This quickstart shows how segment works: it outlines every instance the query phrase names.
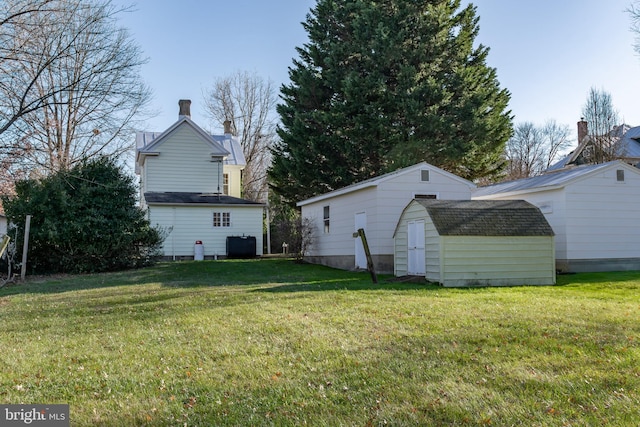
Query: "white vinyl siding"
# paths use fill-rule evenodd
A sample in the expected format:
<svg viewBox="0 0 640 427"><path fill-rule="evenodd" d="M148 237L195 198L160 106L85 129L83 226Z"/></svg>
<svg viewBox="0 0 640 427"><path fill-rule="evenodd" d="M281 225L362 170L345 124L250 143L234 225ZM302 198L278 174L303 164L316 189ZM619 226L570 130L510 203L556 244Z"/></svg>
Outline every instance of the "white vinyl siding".
<svg viewBox="0 0 640 427"><path fill-rule="evenodd" d="M312 219L315 233L313 243L308 255L321 257L338 256L355 256L355 248L353 235L355 213L367 211L367 241L372 255L386 255L393 256L394 250L393 234L398 220L403 209L417 194L430 194L437 195L438 199L463 200L470 200L473 184L452 176L437 168L429 166L407 168L407 171L381 180L376 186L355 189L344 194L340 194L302 205L301 210L303 217ZM327 234L323 233L323 206L331 205L331 232ZM429 170L429 181L422 181L422 170Z"/></svg>
<svg viewBox="0 0 640 427"><path fill-rule="evenodd" d="M551 202L552 211L542 211L555 234L556 258L559 262L559 268L565 268L564 263L574 260L625 259L640 258L640 229L637 225L640 208L640 171L632 167L624 168L614 164L608 169L568 183L561 188L550 190L541 188L527 192L506 195L498 194L486 197L494 200L521 199L540 207ZM618 181L618 172L621 168L625 171L623 183ZM597 267L590 271L598 271Z"/></svg>
<svg viewBox="0 0 640 427"><path fill-rule="evenodd" d="M263 241L262 221L263 211L262 207L225 207L224 212L229 212L232 219L230 227L213 227L212 220L213 212L223 212L220 208L190 206L186 207L153 206L149 207L149 218L152 225L158 225L169 232L164 243L164 256L172 257L194 256L194 246L196 239L203 242L205 256L226 255L226 237L244 235L256 237L256 245L257 255L262 255Z"/></svg>
<svg viewBox="0 0 640 427"><path fill-rule="evenodd" d="M640 207L640 175L626 172L624 184L617 181L617 172L614 168L608 173L575 183L565 188L567 204L567 259L591 259L640 258L640 230L638 226Z"/></svg>
<svg viewBox="0 0 640 427"><path fill-rule="evenodd" d="M222 181L219 186L217 181L222 179L224 165L220 162L212 162L211 154L212 148L202 141L202 136L189 126L179 126L173 132L158 148L160 155L147 157L145 163L145 190L151 192L157 191L168 192L191 192L214 193L222 189Z"/></svg>

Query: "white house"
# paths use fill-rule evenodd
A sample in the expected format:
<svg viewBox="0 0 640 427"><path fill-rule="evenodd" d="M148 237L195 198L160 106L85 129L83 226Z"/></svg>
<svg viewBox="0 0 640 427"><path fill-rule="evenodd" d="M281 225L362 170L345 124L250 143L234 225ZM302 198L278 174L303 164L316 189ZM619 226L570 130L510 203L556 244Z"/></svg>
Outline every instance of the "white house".
<svg viewBox="0 0 640 427"><path fill-rule="evenodd" d="M556 256L556 266L559 271L572 272L628 270L640 270L640 228L637 223L640 216L640 170L622 161L616 160L607 163L579 166L553 173L479 188L474 191L472 200L498 200L523 199L538 206L555 232Z"/></svg>
<svg viewBox="0 0 640 427"><path fill-rule="evenodd" d="M555 265L553 231L538 208L522 200L489 201L463 200L453 201L417 199L410 202L402 212L394 233L394 272L396 276L414 275L423 276L429 281L439 283L445 286L508 285L555 285Z"/></svg>
<svg viewBox="0 0 640 427"><path fill-rule="evenodd" d="M296 203L301 209L301 217L309 219L313 227L314 240L305 257L308 261L343 269L366 268L367 263L361 239L352 236L360 228L364 229L376 271L380 273L393 273L393 233L401 212L408 202L415 198L430 199L470 199L471 192L476 186L471 182L424 162Z"/></svg>
<svg viewBox="0 0 640 427"><path fill-rule="evenodd" d="M255 255L262 255L263 242L263 204L241 199L241 173L245 162L239 142L225 129L225 136L211 136L190 119L190 101L181 99L179 120L163 132L138 132L136 136L136 171L140 176L141 206L147 209L151 224L160 226L167 234L163 248L165 259L194 259L196 242L201 242L204 258L224 257L228 255L228 238L247 236L255 240Z"/></svg>

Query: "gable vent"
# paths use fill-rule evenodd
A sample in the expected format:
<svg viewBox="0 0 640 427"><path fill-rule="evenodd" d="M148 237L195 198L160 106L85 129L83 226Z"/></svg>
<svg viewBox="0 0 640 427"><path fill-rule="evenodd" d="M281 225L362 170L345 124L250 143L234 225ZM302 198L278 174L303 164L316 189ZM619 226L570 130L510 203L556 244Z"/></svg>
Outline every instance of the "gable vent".
<svg viewBox="0 0 640 427"><path fill-rule="evenodd" d="M430 179L430 175L429 170L421 170L421 181L426 182L428 182Z"/></svg>

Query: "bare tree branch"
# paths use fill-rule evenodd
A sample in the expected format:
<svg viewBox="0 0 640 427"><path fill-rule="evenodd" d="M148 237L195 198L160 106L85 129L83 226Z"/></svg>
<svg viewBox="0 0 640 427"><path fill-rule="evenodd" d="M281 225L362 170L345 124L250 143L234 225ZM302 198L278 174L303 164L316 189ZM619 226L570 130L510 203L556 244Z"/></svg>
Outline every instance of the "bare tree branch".
<svg viewBox="0 0 640 427"><path fill-rule="evenodd" d="M47 7L34 7L44 2L40 0L9 0L0 11L0 41L11 40L12 44L0 49L0 155L15 168L42 175L70 166L98 154L119 156L131 148L130 135L139 123L136 119L143 116L152 94L140 77L140 67L146 62L139 47L133 42L128 32L116 24L119 14L129 9L114 6L110 0L46 0ZM19 153L20 159L9 159Z"/></svg>
<svg viewBox="0 0 640 427"><path fill-rule="evenodd" d="M251 200L266 201L267 194L266 171L270 163L270 148L273 144L276 137L275 126L272 116L275 110L276 98L271 81L265 81L257 75L244 72L238 72L234 75L215 80L213 87L205 93L206 105L209 116L213 121L221 125L228 119L231 123L231 132L239 138L247 164L243 172L243 197Z"/></svg>
<svg viewBox="0 0 640 427"><path fill-rule="evenodd" d="M601 163L609 161L624 155L619 150L618 144L619 138L611 132L619 123L619 116L613 105L611 96L607 91L591 88L582 112L584 118L587 122L588 126L588 134L591 139L589 146L582 153L583 161L590 163Z"/></svg>
<svg viewBox="0 0 640 427"><path fill-rule="evenodd" d="M555 161L562 150L568 147L571 142L569 138L570 133L568 125L560 125L551 119L540 127L530 122L525 122L517 124L514 129L514 134L507 143L505 153L507 164L507 179L519 179L542 174Z"/></svg>

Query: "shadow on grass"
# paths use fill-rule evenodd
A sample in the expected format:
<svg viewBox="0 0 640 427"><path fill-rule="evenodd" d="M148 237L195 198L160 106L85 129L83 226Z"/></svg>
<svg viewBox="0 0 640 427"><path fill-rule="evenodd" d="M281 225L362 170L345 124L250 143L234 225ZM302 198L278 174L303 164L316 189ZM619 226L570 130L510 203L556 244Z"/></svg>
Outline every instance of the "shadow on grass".
<svg viewBox="0 0 640 427"><path fill-rule="evenodd" d="M391 290L412 289L422 289L429 286L425 284L405 283L390 283L384 275L379 277L380 284L373 284L368 272L357 272L345 271L314 264L297 263L290 259L259 259L203 261L164 262L148 268L118 272L76 275L28 276L25 282L12 284L0 290L0 296L35 293L40 294L50 294L125 286L156 285L169 288L186 288L236 286L259 287L258 291L275 292L315 291L347 289L360 290L387 289Z"/></svg>
<svg viewBox="0 0 640 427"><path fill-rule="evenodd" d="M256 258L258 259L238 260L164 262L148 268L120 272L78 275L63 275L28 277L24 283L12 284L0 289L0 297L17 294L38 293L46 294L124 286L143 285L156 285L172 288L187 288L236 286L259 287L251 291L276 293L343 290L443 290L440 286L424 282L416 283L399 281L391 276L380 275L378 284L372 283L369 273L365 271L354 272L340 270L313 264L296 263L292 259L272 258ZM640 272L635 271L627 272L585 273L557 276L557 286L563 287L589 284L605 286L609 283L628 281L634 287L640 279Z"/></svg>
<svg viewBox="0 0 640 427"><path fill-rule="evenodd" d="M253 290L252 292L282 293L301 292L328 291L338 291L342 290L355 291L387 290L392 291L415 290L439 290L444 289L440 286L428 283L404 282L390 281L383 278L377 284L370 281L355 281L351 279L338 280L289 284L284 284L276 286L268 286Z"/></svg>

